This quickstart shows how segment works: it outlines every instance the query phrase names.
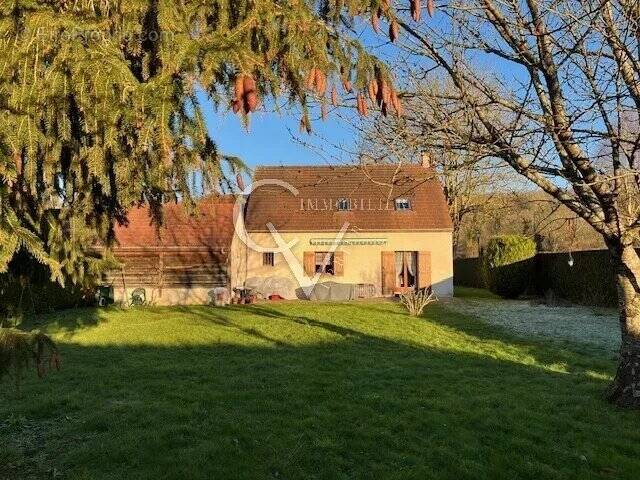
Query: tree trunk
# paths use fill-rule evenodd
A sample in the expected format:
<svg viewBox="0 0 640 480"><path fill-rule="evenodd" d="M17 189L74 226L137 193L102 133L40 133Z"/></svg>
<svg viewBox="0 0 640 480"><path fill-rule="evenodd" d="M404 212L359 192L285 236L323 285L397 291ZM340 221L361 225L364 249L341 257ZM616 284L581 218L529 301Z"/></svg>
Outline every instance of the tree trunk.
<svg viewBox="0 0 640 480"><path fill-rule="evenodd" d="M621 343L619 361L617 373L608 393L608 400L612 403L621 407L630 408L640 408L640 258L632 246L610 245L609 249L615 263L615 268L621 331Z"/></svg>

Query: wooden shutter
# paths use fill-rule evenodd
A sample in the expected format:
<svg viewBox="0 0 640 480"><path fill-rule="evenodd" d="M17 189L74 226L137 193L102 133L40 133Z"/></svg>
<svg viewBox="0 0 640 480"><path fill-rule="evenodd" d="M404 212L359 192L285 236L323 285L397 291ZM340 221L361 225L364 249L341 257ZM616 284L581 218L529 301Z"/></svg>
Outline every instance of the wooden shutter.
<svg viewBox="0 0 640 480"><path fill-rule="evenodd" d="M343 276L344 274L344 252L342 251L338 251L334 252L334 264L335 276Z"/></svg>
<svg viewBox="0 0 640 480"><path fill-rule="evenodd" d="M431 252L427 251L419 251L418 254L418 288L431 288L432 284L431 275Z"/></svg>
<svg viewBox="0 0 640 480"><path fill-rule="evenodd" d="M382 291L383 295L390 295L394 293L396 281L395 260L395 252L391 251L383 251L381 254Z"/></svg>
<svg viewBox="0 0 640 480"><path fill-rule="evenodd" d="M303 261L304 271L307 276L311 277L315 275L315 252L305 251Z"/></svg>

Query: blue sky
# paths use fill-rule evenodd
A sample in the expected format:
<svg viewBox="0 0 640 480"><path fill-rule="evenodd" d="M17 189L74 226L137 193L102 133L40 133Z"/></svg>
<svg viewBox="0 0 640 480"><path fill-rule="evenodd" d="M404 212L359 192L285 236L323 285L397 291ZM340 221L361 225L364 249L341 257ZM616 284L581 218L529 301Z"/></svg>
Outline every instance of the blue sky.
<svg viewBox="0 0 640 480"><path fill-rule="evenodd" d="M293 139L291 133L304 138L306 134L299 134L300 113L296 109L290 110L283 109L282 113L274 113L269 103L259 111L251 115L251 123L249 132L245 129L239 116L224 108L216 112L203 93L199 99L203 107L210 135L216 142L222 154L239 156L250 168L260 164L279 165L302 165L328 163L317 152L300 144ZM329 139L332 144L345 144L351 147L358 139L349 126L349 121L330 113L327 121L323 122L316 118L319 114L318 108L312 108L311 113L314 136L309 138L312 142L326 150L332 158L332 163L335 163L335 156L341 156L342 161L350 161L343 153L326 144L320 145L318 138ZM385 34L378 36L373 33L368 22L357 19L355 23L358 37L368 49L392 67L389 60L397 54L397 49L389 43ZM341 112L342 116L353 118L352 113L345 108ZM344 94L339 87L340 95Z"/></svg>
<svg viewBox="0 0 640 480"><path fill-rule="evenodd" d="M291 135L298 135L300 114L295 111L276 113L264 109L251 115L250 130L246 130L239 116L223 109L216 112L208 101L202 100L209 131L222 153L240 157L250 168L260 164L279 165L304 165L318 163L327 163L317 153L295 141ZM331 115L325 123L319 120L312 121L314 132L335 142L352 143L356 141L346 123L335 115Z"/></svg>
<svg viewBox="0 0 640 480"><path fill-rule="evenodd" d="M205 94L201 94L199 99L203 107L210 135L216 142L221 152L225 154L240 157L250 168L260 164L279 165L302 165L326 163L329 156L334 164L337 157L344 162L353 161L346 154L317 138L328 139L331 144L343 144L351 148L359 140L349 124L349 119L354 119L353 112L343 108L340 116L330 114L326 123L312 117L314 134L308 140L328 152L324 158L316 151L302 145L293 138L292 134L303 138L307 136L298 133L300 117L299 111L284 108L281 113L273 112L273 102L266 99L267 105L251 116L250 131L246 130L240 117L224 107L216 111L207 99ZM367 22L357 19L356 25L357 36L362 43L395 71L397 81L402 84L401 73L395 69L393 60L401 53L394 45L390 44L385 33L386 24L383 25L383 33L376 35ZM519 79L523 73L489 56L481 56L478 62L479 67L489 72L499 73L504 79ZM442 29L447 27L443 20L437 16L429 22L436 25L442 24ZM425 60L415 55L411 59L417 66ZM312 116L318 116L318 109L311 109ZM341 87L338 92L343 93Z"/></svg>

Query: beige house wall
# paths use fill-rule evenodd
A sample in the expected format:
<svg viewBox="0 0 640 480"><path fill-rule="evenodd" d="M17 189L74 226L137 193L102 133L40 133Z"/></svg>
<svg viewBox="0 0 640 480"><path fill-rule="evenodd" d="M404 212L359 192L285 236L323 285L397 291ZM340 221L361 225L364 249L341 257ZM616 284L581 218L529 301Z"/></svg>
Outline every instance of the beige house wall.
<svg viewBox="0 0 640 480"><path fill-rule="evenodd" d="M146 297L146 303L149 305L161 306L182 305L202 305L211 303L212 299L210 293L214 287L200 287L166 288L160 289L153 285L144 286ZM116 304L122 303L126 304L130 301L132 293L136 288L125 288L116 284L114 287L114 300Z"/></svg>
<svg viewBox="0 0 640 480"><path fill-rule="evenodd" d="M339 245L335 250L344 252L344 276L322 275L320 281L334 281L342 283L369 283L376 286L377 294L381 295L381 251L431 251L431 275L434 292L440 297L453 296L453 272L452 233L448 231L430 231L428 232L362 232L345 234L344 238L348 243L369 242L374 244ZM263 252L251 250L236 234L232 243L230 276L232 287L242 286L249 277L286 277L294 281L298 287L295 274L282 253L275 253L274 266L263 266ZM332 247L311 244L320 240L332 240L337 237L338 232L285 232L280 234L285 243L293 242L291 252L296 261L293 266L301 273L303 269L303 256L305 251L328 251ZM270 232L252 232L247 235L251 240L262 247L275 249L276 243Z"/></svg>

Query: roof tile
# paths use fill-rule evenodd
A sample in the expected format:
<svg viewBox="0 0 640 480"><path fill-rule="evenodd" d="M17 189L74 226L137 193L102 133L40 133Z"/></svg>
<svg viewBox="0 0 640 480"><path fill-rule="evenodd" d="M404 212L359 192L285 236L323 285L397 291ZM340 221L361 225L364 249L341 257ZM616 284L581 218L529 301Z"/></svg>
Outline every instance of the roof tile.
<svg viewBox="0 0 640 480"><path fill-rule="evenodd" d="M280 185L264 184L255 188L248 200L245 218L247 231L267 231L267 223L271 222L278 231L339 231L345 222L349 222L349 231L406 231L451 230L452 226L442 188L433 170L417 165L387 165L268 167L264 166L255 168L254 182L278 180L293 187L297 195ZM411 211L395 211L395 198L410 198ZM350 199L350 211L338 211L336 205L339 199Z"/></svg>

